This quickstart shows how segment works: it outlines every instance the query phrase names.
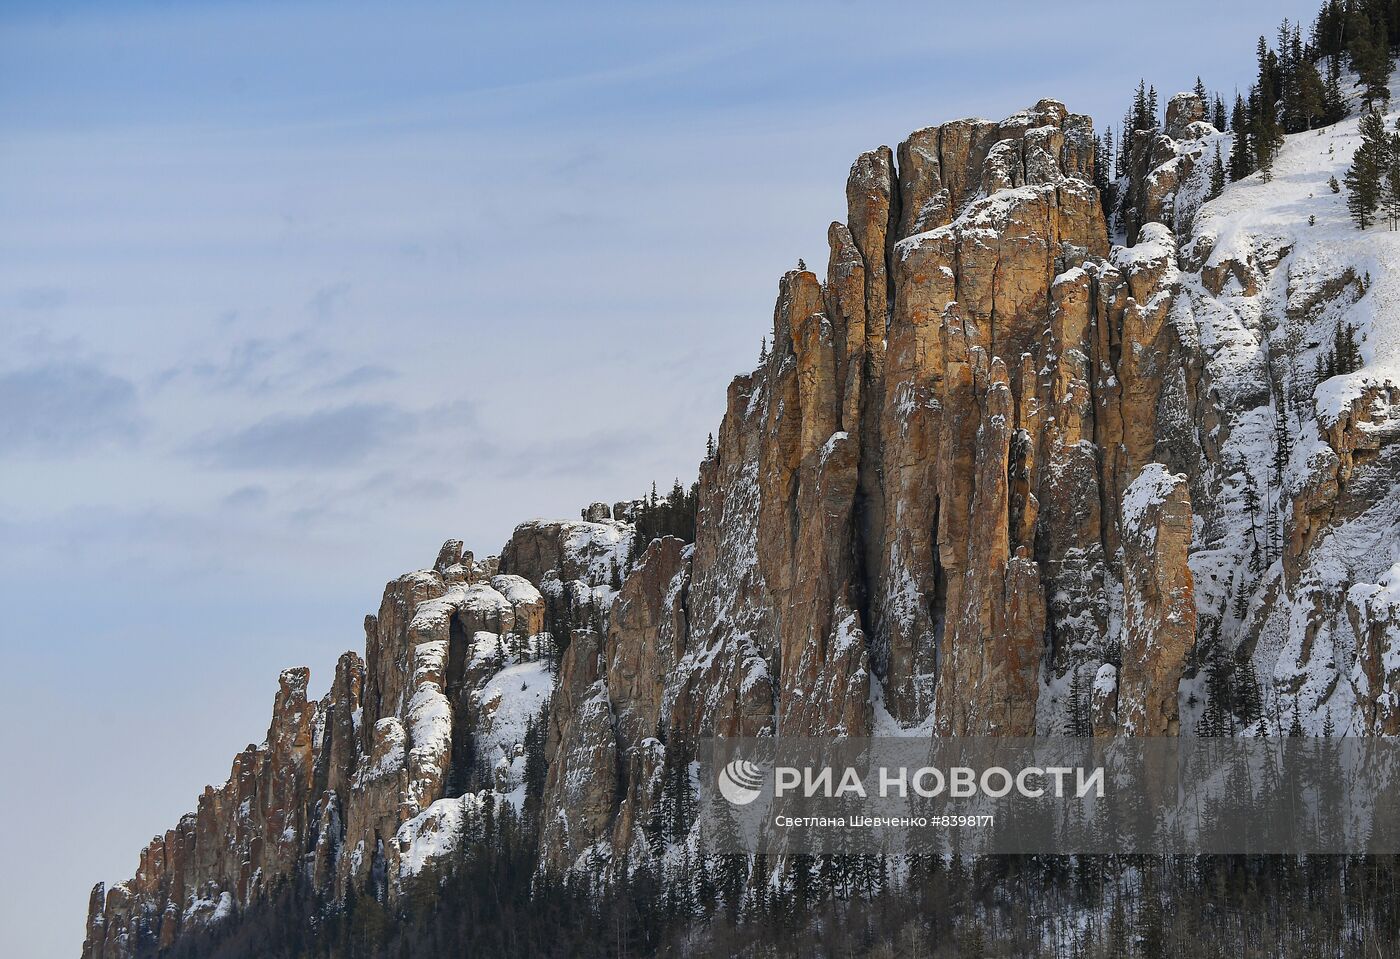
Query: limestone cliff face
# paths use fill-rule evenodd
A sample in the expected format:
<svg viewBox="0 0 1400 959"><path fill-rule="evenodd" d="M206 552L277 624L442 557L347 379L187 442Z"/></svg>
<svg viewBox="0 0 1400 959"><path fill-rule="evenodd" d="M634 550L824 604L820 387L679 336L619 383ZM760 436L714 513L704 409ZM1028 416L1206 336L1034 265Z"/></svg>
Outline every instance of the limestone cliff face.
<svg viewBox="0 0 1400 959"><path fill-rule="evenodd" d="M1094 186L1093 124L1050 99L1003 121L955 120L858 157L846 185L847 220L830 225L825 276L796 270L780 278L770 353L731 384L715 450L700 466L695 543L664 537L630 550L636 504L590 505L579 522L525 522L497 556L479 561L450 540L429 568L393 580L366 626L365 655L345 654L322 701L307 700L305 669L284 672L266 741L239 754L228 782L143 853L136 878L92 893L86 957L141 955L193 927L226 920L281 879L301 878L327 903L356 890L394 901L406 879L452 849L461 822L486 796L520 802L527 730L540 729L548 764L540 800L540 863L551 870L646 853L667 773L699 736L1030 735L1065 732L1069 676L1091 680L1087 719L1094 735L1188 734L1200 712L1201 663L1220 655L1256 663L1272 729L1296 707L1312 729L1327 715L1353 733L1400 732L1400 514L1400 392L1360 374L1305 384L1297 372L1380 278L1307 252L1305 239L1254 226L1248 212L1266 201L1243 183L1207 204L1201 159L1220 138L1191 94L1171 98L1166 129L1134 136L1112 223Z"/></svg>

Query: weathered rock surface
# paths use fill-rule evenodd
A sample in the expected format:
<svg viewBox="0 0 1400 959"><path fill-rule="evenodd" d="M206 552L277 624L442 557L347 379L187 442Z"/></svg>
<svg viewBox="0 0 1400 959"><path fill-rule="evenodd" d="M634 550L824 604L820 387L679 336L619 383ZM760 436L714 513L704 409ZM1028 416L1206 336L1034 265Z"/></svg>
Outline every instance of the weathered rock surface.
<svg viewBox="0 0 1400 959"><path fill-rule="evenodd" d="M1166 130L1133 135L1112 223L1096 190L1093 124L1051 99L1000 122L967 118L924 129L858 157L846 182L847 219L829 226L826 275L794 270L780 279L769 350L755 370L732 381L713 452L700 466L695 543L664 538L629 549L642 501L590 504L576 521L522 523L498 556L480 560L450 539L429 568L394 579L365 625L365 656L342 656L325 698L308 701L306 670L284 672L266 741L239 754L228 781L143 852L135 878L92 893L85 956L109 959L148 954L192 928L228 920L282 878L303 874L326 903L354 891L393 902L405 880L451 849L453 831L482 797L519 802L528 733L543 730L540 861L549 870L648 854L668 783L688 774L693 745L705 736L1034 735L1064 733L1070 677L1088 684L1087 719L1094 735L1171 735L1192 730L1207 656L1252 657L1274 716L1296 704L1313 727L1334 708L1352 732L1400 733L1400 566L1392 566L1400 514L1400 392L1364 378L1324 409L1322 384L1299 385L1297 370L1374 281L1327 259L1301 264L1290 240L1242 229L1202 199L1202 158L1216 136L1194 95L1170 100ZM1293 445L1279 454L1268 438L1279 422ZM1132 246L1110 247L1119 227Z"/></svg>

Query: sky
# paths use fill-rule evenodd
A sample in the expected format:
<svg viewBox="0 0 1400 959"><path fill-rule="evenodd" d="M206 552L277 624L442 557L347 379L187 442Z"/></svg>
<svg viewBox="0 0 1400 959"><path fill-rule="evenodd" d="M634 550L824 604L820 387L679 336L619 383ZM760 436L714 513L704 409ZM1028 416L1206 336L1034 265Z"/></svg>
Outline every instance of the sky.
<svg viewBox="0 0 1400 959"><path fill-rule="evenodd" d="M0 874L0 954L76 957L91 884L130 877L142 845L192 807L204 784L224 781L235 751L264 737L280 668L307 664L319 696L342 649L363 648L362 621L391 577L431 564L443 539L461 538L480 555L497 552L516 523L693 479L732 375L752 368L769 327L778 277L800 259L824 265L826 224L844 214L844 179L855 155L929 124L971 114L999 119L1048 96L1115 124L1140 76L1166 94L1204 82L1229 94L1250 81L1254 40L1285 16L1309 18L1317 2L1030 3L369 4L341 2L0 2L0 656L0 717L6 725L0 808L9 856Z"/></svg>

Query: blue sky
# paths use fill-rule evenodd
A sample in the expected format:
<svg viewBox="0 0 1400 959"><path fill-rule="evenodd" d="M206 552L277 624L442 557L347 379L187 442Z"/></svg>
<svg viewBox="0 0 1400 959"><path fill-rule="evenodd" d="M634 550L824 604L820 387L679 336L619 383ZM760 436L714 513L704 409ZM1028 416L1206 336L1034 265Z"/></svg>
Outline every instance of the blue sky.
<svg viewBox="0 0 1400 959"><path fill-rule="evenodd" d="M1169 4L629 4L12 3L0 5L0 599L0 707L9 730L0 795L11 864L0 872L0 950L8 955L75 956L90 884L130 876L141 844L190 808L204 783L223 781L234 751L264 733L279 668L305 663L322 688L339 651L362 646L361 621L389 577L429 563L449 535L490 554L518 521L692 477L732 375L752 366L769 325L777 277L799 259L824 264L826 223L843 214L845 173L856 153L957 115L1004 116L1046 95L1115 122L1140 75L1167 94L1203 78L1226 92L1249 81L1254 38L1284 15L1310 15L1314 1Z"/></svg>

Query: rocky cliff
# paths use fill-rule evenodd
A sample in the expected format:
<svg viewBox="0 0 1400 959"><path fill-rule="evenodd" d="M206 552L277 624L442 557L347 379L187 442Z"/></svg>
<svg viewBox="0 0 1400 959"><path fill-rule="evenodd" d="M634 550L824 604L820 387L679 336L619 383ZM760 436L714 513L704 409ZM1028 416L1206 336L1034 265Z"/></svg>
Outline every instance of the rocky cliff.
<svg viewBox="0 0 1400 959"><path fill-rule="evenodd" d="M847 222L831 224L825 276L798 269L780 279L770 353L732 384L714 452L701 464L694 543L663 537L633 549L630 508L594 505L581 521L524 523L496 557L481 562L450 540L432 567L393 580L366 625L365 656L346 653L321 701L308 700L306 669L283 672L266 741L237 756L229 780L143 853L135 878L92 893L85 957L112 959L152 952L190 929L229 920L280 880L304 880L327 905L356 892L393 902L411 877L456 848L463 821L484 803L524 803L529 732L543 742L539 861L554 871L647 854L646 827L662 798L669 757L702 735L1041 735L1069 728L1076 677L1091 690L1085 721L1093 735L1171 735L1191 730L1203 710L1205 665L1224 661L1258 676L1262 708L1236 717L1240 729L1334 726L1357 735L1400 730L1400 394L1390 382L1400 329L1386 311L1400 300L1400 239L1353 231L1326 180L1350 160L1356 121L1289 139L1270 184L1251 176L1208 203L1205 155L1224 140L1189 93L1171 99L1165 131L1136 135L1112 205L1095 190L1093 124L1052 99L1002 121L954 120L858 157L846 186ZM1311 372L1344 328L1361 340L1362 368L1324 379Z"/></svg>

